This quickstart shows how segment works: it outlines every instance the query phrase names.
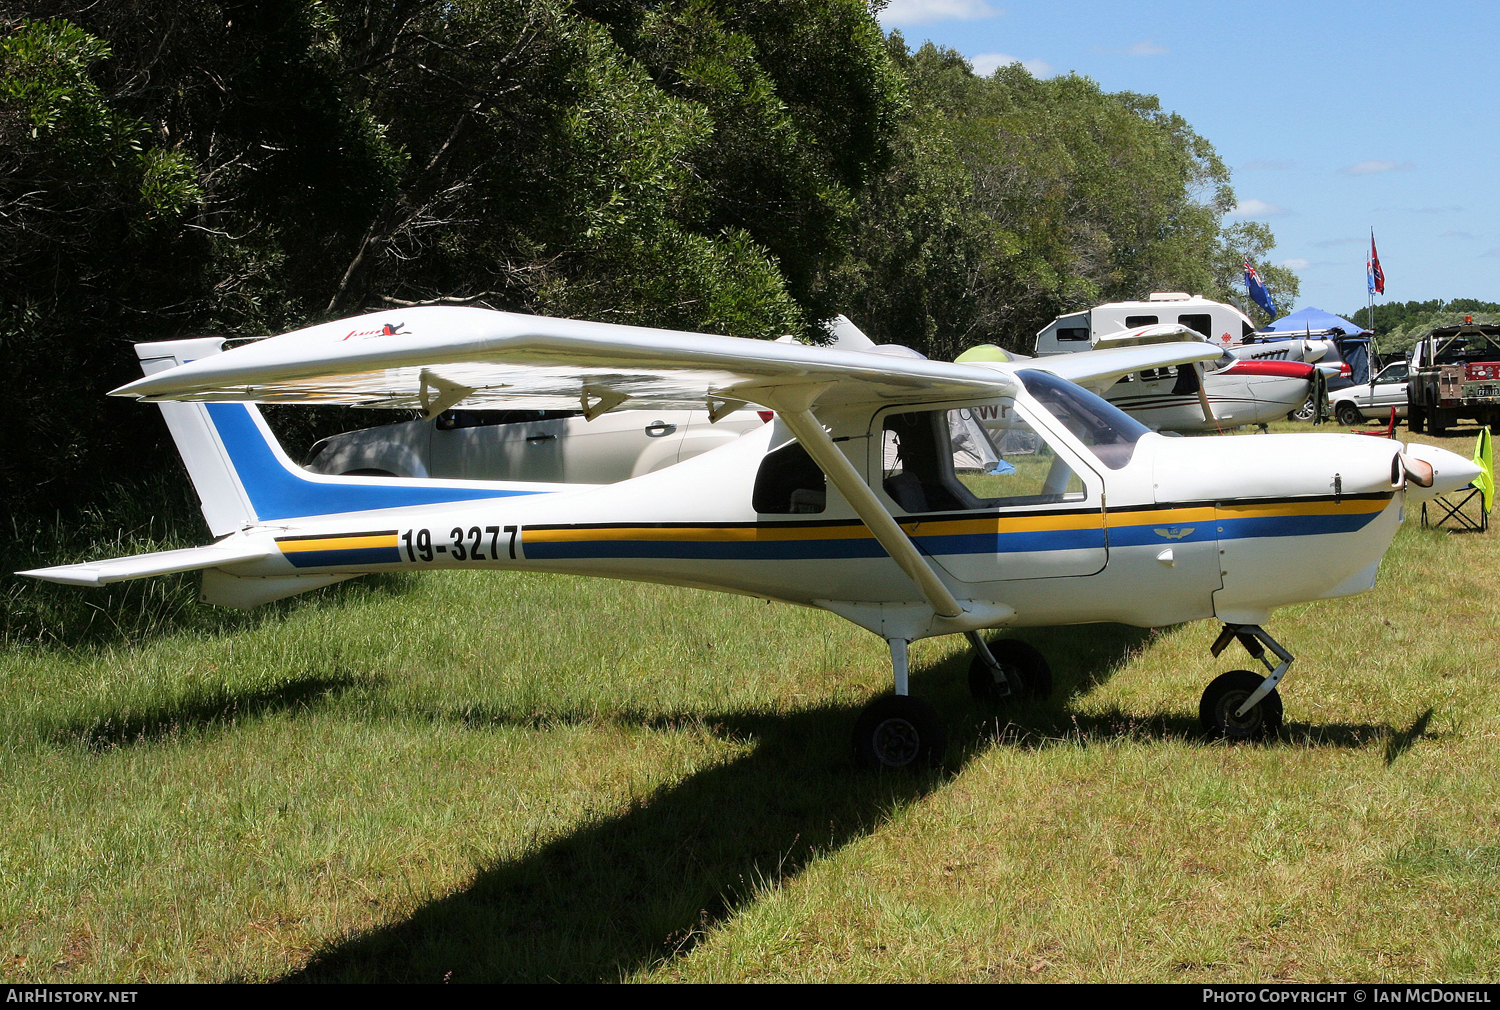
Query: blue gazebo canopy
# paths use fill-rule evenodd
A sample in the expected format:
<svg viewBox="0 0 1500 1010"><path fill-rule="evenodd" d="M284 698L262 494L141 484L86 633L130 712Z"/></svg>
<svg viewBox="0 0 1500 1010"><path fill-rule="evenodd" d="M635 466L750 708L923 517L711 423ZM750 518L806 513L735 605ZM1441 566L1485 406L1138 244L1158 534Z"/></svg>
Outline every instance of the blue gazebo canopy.
<svg viewBox="0 0 1500 1010"><path fill-rule="evenodd" d="M1289 314L1279 319L1257 331L1258 335L1276 334L1290 336L1308 333L1318 334L1338 329L1346 336L1357 336L1368 335L1368 331L1344 318L1314 307L1307 307Z"/></svg>

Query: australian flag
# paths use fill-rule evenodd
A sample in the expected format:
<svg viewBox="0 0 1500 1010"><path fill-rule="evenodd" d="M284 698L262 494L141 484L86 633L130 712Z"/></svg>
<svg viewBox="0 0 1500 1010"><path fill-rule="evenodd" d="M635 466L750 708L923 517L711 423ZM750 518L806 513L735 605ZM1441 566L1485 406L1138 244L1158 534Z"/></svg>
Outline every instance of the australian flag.
<svg viewBox="0 0 1500 1010"><path fill-rule="evenodd" d="M1273 300L1256 271L1246 258L1244 265L1245 273L1244 277L1247 290L1252 300L1268 314L1274 318L1278 312Z"/></svg>

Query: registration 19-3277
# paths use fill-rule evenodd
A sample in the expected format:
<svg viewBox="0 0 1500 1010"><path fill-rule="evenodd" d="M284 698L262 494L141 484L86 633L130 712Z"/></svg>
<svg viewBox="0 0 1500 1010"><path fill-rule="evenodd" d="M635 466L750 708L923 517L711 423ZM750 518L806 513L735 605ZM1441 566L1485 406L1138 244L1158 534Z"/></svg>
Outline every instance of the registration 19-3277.
<svg viewBox="0 0 1500 1010"><path fill-rule="evenodd" d="M435 542L431 529L409 529L399 535L407 561L433 562L440 555L445 555L457 561L475 561L500 560L508 555L508 559L516 559L519 536L521 527L517 525L455 527L448 534L446 542Z"/></svg>

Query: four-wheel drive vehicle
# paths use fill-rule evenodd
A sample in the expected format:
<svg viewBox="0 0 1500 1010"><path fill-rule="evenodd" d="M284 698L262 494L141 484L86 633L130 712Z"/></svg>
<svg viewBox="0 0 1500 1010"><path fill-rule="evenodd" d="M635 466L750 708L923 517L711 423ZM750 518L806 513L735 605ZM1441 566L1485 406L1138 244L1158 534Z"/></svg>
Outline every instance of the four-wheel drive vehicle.
<svg viewBox="0 0 1500 1010"><path fill-rule="evenodd" d="M712 425L705 410L650 411L628 410L609 412L588 421L580 411L509 410L450 410L429 421L415 420L348 432L321 440L312 447L305 469L322 474L600 484L613 483L669 466L727 443L764 424L771 413L739 409Z"/></svg>
<svg viewBox="0 0 1500 1010"><path fill-rule="evenodd" d="M1408 384L1408 423L1411 431L1420 432L1427 428L1436 436L1464 417L1500 430L1500 325L1467 323L1435 328L1418 342L1412 354Z"/></svg>
<svg viewBox="0 0 1500 1010"><path fill-rule="evenodd" d="M1390 410L1394 406L1398 418L1407 417L1407 397L1408 363L1403 360L1388 365L1370 382L1330 390L1328 395L1331 412L1340 425L1353 426L1369 419L1384 420L1390 416Z"/></svg>

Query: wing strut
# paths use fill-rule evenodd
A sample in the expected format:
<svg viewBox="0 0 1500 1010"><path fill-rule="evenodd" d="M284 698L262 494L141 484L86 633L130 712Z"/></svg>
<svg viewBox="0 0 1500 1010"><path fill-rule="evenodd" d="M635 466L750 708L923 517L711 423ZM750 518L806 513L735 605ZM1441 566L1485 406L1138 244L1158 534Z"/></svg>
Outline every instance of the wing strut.
<svg viewBox="0 0 1500 1010"><path fill-rule="evenodd" d="M804 406L799 410L780 410L778 415L896 563L913 580L935 612L941 617L954 618L963 615L963 609L920 552L875 495L863 478L835 444L810 409Z"/></svg>

